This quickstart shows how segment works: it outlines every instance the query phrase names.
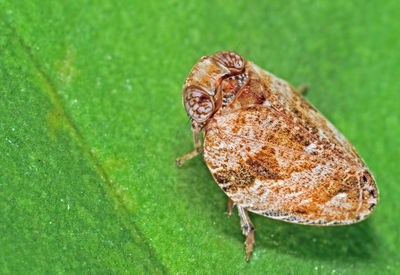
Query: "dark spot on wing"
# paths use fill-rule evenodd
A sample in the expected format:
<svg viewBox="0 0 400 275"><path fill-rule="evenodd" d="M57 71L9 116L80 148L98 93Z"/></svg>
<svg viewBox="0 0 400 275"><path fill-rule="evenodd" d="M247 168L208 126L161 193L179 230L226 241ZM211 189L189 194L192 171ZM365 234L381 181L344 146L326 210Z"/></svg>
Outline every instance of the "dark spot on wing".
<svg viewBox="0 0 400 275"><path fill-rule="evenodd" d="M302 135L298 133L297 133L295 134L290 138L294 141L304 146L308 146L312 143L308 140Z"/></svg>
<svg viewBox="0 0 400 275"><path fill-rule="evenodd" d="M231 180L230 178L231 174L229 170L228 172L224 173L223 172L219 172L214 174L214 177L219 184L225 184L230 182Z"/></svg>
<svg viewBox="0 0 400 275"><path fill-rule="evenodd" d="M220 171L216 173L213 174L213 175L217 182L225 192L231 193L235 193L237 192L237 188L234 182L236 176L234 171L232 170L228 170L226 171Z"/></svg>
<svg viewBox="0 0 400 275"><path fill-rule="evenodd" d="M236 193L238 188L250 187L254 184L255 178L245 167L241 167L237 170L220 171L214 174L214 178L215 178L217 182L225 192Z"/></svg>
<svg viewBox="0 0 400 275"><path fill-rule="evenodd" d="M375 203L371 203L369 207L369 210L371 210L377 205Z"/></svg>
<svg viewBox="0 0 400 275"><path fill-rule="evenodd" d="M249 187L253 185L255 180L255 176L252 175L249 170L248 170L244 167L240 167L238 172L237 175L235 182L238 187L244 187L248 186Z"/></svg>
<svg viewBox="0 0 400 275"><path fill-rule="evenodd" d="M231 185L223 186L222 188L224 192L231 193L236 193L237 191L237 187L233 184L229 184Z"/></svg>
<svg viewBox="0 0 400 275"><path fill-rule="evenodd" d="M260 104L264 103L265 99L265 96L263 95L259 96L256 98L256 104Z"/></svg>
<svg viewBox="0 0 400 275"><path fill-rule="evenodd" d="M280 176L274 171L266 166L266 165L264 162L263 164L254 159L250 158L246 161L247 166L252 173L258 178L265 179L280 179Z"/></svg>
<svg viewBox="0 0 400 275"><path fill-rule="evenodd" d="M370 190L370 197L371 195L374 199L375 198L375 194L374 190Z"/></svg>

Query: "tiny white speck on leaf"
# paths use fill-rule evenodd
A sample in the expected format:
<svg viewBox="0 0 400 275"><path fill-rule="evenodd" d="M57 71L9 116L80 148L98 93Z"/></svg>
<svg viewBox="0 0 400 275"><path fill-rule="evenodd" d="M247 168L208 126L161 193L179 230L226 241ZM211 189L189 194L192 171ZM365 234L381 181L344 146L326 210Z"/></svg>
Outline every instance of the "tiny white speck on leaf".
<svg viewBox="0 0 400 275"><path fill-rule="evenodd" d="M128 90L131 91L132 90L132 86L129 79L126 80L126 85L125 85Z"/></svg>

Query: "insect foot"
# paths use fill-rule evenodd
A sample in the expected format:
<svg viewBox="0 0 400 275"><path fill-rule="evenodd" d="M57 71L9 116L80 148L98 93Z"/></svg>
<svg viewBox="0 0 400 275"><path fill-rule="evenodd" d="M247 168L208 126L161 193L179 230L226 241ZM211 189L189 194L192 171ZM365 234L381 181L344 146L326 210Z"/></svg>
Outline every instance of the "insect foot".
<svg viewBox="0 0 400 275"><path fill-rule="evenodd" d="M202 152L204 160L215 181L229 199L228 215L234 205L238 207L242 230L245 237L246 260L249 260L255 242L254 235L254 228L247 213L248 211L274 219L299 224L321 226L346 225L353 224L364 220L372 214L378 204L379 192L372 174L351 143L313 106L304 97L305 86L296 89L286 81L266 71L232 51L222 51L209 56L202 57L193 67L184 83L182 91L183 106L192 122L192 129L194 150L176 161L178 166ZM202 146L200 136L203 131L204 142Z"/></svg>
<svg viewBox="0 0 400 275"><path fill-rule="evenodd" d="M233 207L234 205L233 201L229 198L228 199L228 205L226 214L229 216L233 215L232 214Z"/></svg>
<svg viewBox="0 0 400 275"><path fill-rule="evenodd" d="M240 219L240 221L242 232L246 237L245 244L246 257L246 261L249 261L250 259L251 252L253 251L253 247L255 242L254 235L254 227L250 220L249 216L248 215L247 210L240 206L238 206L238 212Z"/></svg>

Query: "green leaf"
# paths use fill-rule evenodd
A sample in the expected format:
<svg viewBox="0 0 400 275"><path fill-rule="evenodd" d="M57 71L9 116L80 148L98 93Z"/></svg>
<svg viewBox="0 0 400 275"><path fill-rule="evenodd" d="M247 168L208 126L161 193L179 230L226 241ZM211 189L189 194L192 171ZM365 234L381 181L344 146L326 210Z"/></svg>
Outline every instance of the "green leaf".
<svg viewBox="0 0 400 275"><path fill-rule="evenodd" d="M398 1L270 1L265 3L217 1L95 1L0 1L0 273L152 273L215 274L256 273L391 274L400 268L400 238L398 226L400 218L398 158L400 154L399 93L400 77ZM377 211L366 221L352 226L323 228L294 225L251 214L256 230L256 246L250 262L245 262L242 236L237 215L226 217L226 197L213 180L200 156L177 168L174 159L193 149L188 120L181 102L181 87L191 68L201 56L225 49L235 50L265 69L296 85L307 83L310 88L307 98L320 110L352 141L375 175L381 193Z"/></svg>

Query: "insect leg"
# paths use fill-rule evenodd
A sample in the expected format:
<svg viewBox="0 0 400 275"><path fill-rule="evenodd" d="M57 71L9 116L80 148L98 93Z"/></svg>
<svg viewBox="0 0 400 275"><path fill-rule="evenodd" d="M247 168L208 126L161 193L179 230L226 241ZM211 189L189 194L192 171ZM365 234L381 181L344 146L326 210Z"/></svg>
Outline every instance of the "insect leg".
<svg viewBox="0 0 400 275"><path fill-rule="evenodd" d="M201 153L202 149L202 147L200 135L200 129L196 122L192 122L192 130L194 146L195 150L181 157L176 160L177 166L179 167L186 161Z"/></svg>
<svg viewBox="0 0 400 275"><path fill-rule="evenodd" d="M226 214L229 216L231 216L233 207L234 206L233 202L229 197L228 200L228 206Z"/></svg>
<svg viewBox="0 0 400 275"><path fill-rule="evenodd" d="M304 84L303 84L299 86L296 90L297 93L302 95L306 94L306 93L308 90L308 85Z"/></svg>
<svg viewBox="0 0 400 275"><path fill-rule="evenodd" d="M243 233L246 237L245 245L246 255L246 261L249 261L251 253L253 249L253 246L255 242L254 235L254 227L249 217L246 209L238 205L238 212L240 219L241 228Z"/></svg>

